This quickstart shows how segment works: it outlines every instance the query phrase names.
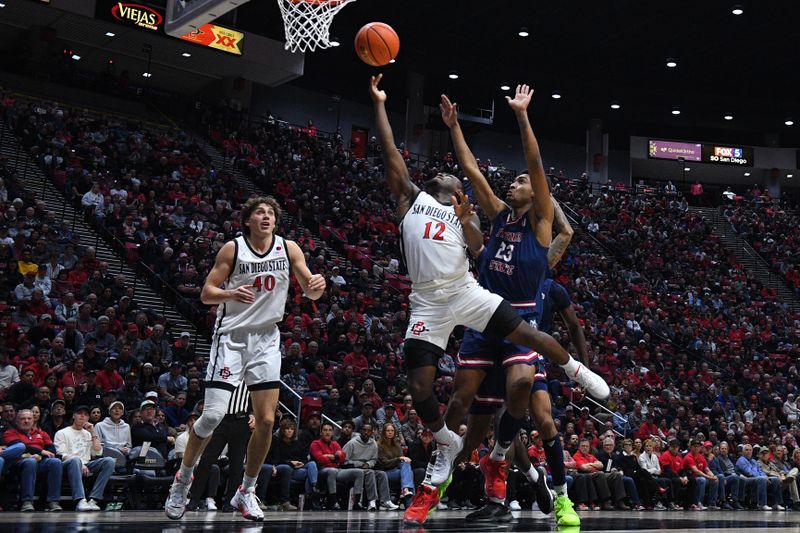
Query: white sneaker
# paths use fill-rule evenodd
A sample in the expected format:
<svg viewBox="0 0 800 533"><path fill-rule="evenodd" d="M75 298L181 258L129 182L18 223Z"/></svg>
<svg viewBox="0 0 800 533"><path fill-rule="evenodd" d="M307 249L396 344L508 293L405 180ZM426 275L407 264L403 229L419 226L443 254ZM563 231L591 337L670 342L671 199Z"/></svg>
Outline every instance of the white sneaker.
<svg viewBox="0 0 800 533"><path fill-rule="evenodd" d="M218 509L215 502L214 498L209 497L208 499L207 497L205 501L206 505L206 509L209 511L217 511Z"/></svg>
<svg viewBox="0 0 800 533"><path fill-rule="evenodd" d="M192 484L192 480L187 483L181 482L180 473L177 473L173 483L170 488L167 500L164 507L166 516L171 519L178 520L184 515L188 501L188 494Z"/></svg>
<svg viewBox="0 0 800 533"><path fill-rule="evenodd" d="M581 363L578 363L578 368L574 375L567 375L570 379L575 381L583 387L587 393L596 399L600 400L604 400L608 398L610 394L610 390L608 385L602 377L592 371Z"/></svg>
<svg viewBox="0 0 800 533"><path fill-rule="evenodd" d="M88 502L91 511L100 511L102 510L99 504L93 499L89 499Z"/></svg>
<svg viewBox="0 0 800 533"><path fill-rule="evenodd" d="M785 507L779 504L773 506L773 510L778 511L784 511L786 510Z"/></svg>
<svg viewBox="0 0 800 533"><path fill-rule="evenodd" d="M767 505L764 505L759 508L759 509L763 511L771 511L772 509L771 507Z"/></svg>
<svg viewBox="0 0 800 533"><path fill-rule="evenodd" d="M509 510L514 511L520 511L521 507L518 501L514 500L509 503Z"/></svg>
<svg viewBox="0 0 800 533"><path fill-rule="evenodd" d="M392 511L396 510L400 507L399 506L395 504L390 500L388 500L384 502L381 502L380 507L381 510Z"/></svg>
<svg viewBox="0 0 800 533"><path fill-rule="evenodd" d="M91 511L93 510L91 506L85 498L80 500L79 501L75 507L76 511Z"/></svg>
<svg viewBox="0 0 800 533"><path fill-rule="evenodd" d="M448 505L447 504L443 502L439 502L436 507L437 510L446 510L448 509Z"/></svg>
<svg viewBox="0 0 800 533"><path fill-rule="evenodd" d="M447 481L454 468L454 461L463 448L463 442L461 437L452 431L448 430L450 434L452 441L451 445L444 445L437 442L437 449L433 452L436 456L434 460L428 464L426 471L426 478L425 482L433 486L438 487Z"/></svg>
<svg viewBox="0 0 800 533"><path fill-rule="evenodd" d="M239 510L245 519L256 521L264 521L264 514L260 507L260 500L255 494L255 487L249 488L244 492L241 485L233 497L230 502L231 506Z"/></svg>

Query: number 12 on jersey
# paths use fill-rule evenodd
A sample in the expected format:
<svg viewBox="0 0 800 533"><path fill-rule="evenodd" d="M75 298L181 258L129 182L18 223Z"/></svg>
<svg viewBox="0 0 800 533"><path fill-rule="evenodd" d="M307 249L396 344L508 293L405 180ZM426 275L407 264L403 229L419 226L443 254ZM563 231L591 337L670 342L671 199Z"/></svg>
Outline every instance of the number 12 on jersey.
<svg viewBox="0 0 800 533"><path fill-rule="evenodd" d="M431 238L431 230L434 224L431 220L425 224L425 230L424 234L423 239L430 239L438 241L443 241L443 234L447 226L442 222L437 222L435 225L436 230L433 236Z"/></svg>

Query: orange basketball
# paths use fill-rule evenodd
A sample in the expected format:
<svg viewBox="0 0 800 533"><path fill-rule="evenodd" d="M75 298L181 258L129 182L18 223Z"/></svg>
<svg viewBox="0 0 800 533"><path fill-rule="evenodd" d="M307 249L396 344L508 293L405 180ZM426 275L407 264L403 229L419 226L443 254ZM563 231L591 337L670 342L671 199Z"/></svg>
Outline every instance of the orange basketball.
<svg viewBox="0 0 800 533"><path fill-rule="evenodd" d="M400 44L398 35L389 25L379 22L374 22L364 25L358 32L355 39L355 49L360 59L369 65L374 66L383 66L389 64L391 60L395 59L399 51Z"/></svg>

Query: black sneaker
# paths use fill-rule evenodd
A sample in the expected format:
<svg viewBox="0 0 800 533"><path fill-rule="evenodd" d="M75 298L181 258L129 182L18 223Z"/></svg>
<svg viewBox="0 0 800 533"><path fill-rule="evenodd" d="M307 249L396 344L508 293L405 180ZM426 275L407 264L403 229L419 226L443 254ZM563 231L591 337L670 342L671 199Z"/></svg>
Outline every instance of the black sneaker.
<svg viewBox="0 0 800 533"><path fill-rule="evenodd" d="M536 469L539 475L536 488L536 501L540 511L545 514L549 514L553 511L554 505L554 499L553 492L547 485L546 471L543 467L539 466Z"/></svg>
<svg viewBox="0 0 800 533"><path fill-rule="evenodd" d="M513 517L509 509L504 505L493 502L487 502L483 507L467 515L465 519L483 522L506 522L511 521Z"/></svg>

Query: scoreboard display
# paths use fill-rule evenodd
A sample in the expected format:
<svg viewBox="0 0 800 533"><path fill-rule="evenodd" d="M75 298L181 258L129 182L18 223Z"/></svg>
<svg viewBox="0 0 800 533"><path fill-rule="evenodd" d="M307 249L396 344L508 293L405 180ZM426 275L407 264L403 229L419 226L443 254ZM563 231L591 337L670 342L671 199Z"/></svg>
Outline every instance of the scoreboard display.
<svg viewBox="0 0 800 533"><path fill-rule="evenodd" d="M714 164L718 164L753 167L754 151L752 147L748 147L675 141L651 139L648 144L648 157L654 159L662 159L692 161Z"/></svg>

